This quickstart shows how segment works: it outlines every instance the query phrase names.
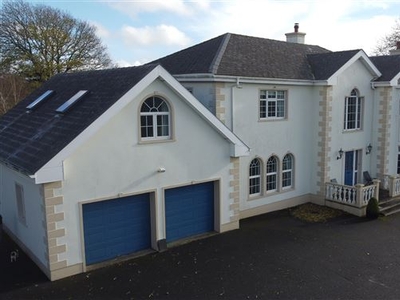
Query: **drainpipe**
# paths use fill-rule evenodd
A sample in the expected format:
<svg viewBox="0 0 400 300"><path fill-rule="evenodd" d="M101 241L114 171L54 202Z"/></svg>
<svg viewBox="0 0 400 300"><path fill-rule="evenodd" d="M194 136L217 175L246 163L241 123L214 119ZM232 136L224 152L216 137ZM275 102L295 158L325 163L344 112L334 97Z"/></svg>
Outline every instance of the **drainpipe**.
<svg viewBox="0 0 400 300"><path fill-rule="evenodd" d="M235 88L240 89L243 87L240 84L240 79L238 76L236 79L236 84L231 87L231 131L234 132L235 132L234 127L234 110L235 112L234 106L235 92Z"/></svg>

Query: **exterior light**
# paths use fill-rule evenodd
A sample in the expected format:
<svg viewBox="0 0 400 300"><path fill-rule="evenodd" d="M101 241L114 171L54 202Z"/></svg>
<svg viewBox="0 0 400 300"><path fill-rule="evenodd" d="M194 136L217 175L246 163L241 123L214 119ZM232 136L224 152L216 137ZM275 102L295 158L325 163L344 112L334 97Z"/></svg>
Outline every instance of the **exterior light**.
<svg viewBox="0 0 400 300"><path fill-rule="evenodd" d="M367 155L371 153L372 147L371 143L370 142L366 148L366 153Z"/></svg>
<svg viewBox="0 0 400 300"><path fill-rule="evenodd" d="M340 150L338 152L337 160L341 159L343 155L344 152L341 147Z"/></svg>

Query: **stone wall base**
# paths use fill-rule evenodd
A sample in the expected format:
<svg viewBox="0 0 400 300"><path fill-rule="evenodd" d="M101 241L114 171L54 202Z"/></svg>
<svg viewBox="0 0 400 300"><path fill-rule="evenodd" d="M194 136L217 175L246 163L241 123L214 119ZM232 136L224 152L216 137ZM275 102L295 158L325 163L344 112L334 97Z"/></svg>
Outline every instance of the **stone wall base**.
<svg viewBox="0 0 400 300"><path fill-rule="evenodd" d="M306 194L301 196L292 198L285 200L279 201L261 206L241 211L240 214L240 219L243 219L258 215L260 215L274 211L280 210L288 208L307 203L307 202L311 202L310 194Z"/></svg>

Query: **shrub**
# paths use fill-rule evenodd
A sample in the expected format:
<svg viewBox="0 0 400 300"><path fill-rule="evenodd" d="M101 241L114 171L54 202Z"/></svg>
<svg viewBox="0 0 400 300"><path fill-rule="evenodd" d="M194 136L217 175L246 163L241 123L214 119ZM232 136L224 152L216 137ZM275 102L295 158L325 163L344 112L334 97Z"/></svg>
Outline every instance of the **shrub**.
<svg viewBox="0 0 400 300"><path fill-rule="evenodd" d="M376 198L372 197L368 202L368 204L366 210L366 217L370 219L375 219L379 217L379 208L378 201Z"/></svg>

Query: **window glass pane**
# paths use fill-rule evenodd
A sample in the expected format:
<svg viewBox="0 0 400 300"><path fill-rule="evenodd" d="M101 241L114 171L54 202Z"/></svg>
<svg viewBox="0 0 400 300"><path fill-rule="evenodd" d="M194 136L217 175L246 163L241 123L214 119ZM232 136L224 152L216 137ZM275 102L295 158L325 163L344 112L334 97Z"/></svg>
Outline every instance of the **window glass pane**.
<svg viewBox="0 0 400 300"><path fill-rule="evenodd" d="M284 101L277 101L277 117L284 117Z"/></svg>
<svg viewBox="0 0 400 300"><path fill-rule="evenodd" d="M152 137L154 136L153 131L153 118L151 115L147 115L145 116L141 116L141 136L144 137Z"/></svg>
<svg viewBox="0 0 400 300"><path fill-rule="evenodd" d="M275 117L276 115L276 102L274 101L269 101L268 104L268 117Z"/></svg>
<svg viewBox="0 0 400 300"><path fill-rule="evenodd" d="M287 187L291 186L292 182L291 184L292 179L291 176L292 172L290 171L285 171L287 172L283 172L282 177L283 175L282 185L283 187Z"/></svg>
<svg viewBox="0 0 400 300"><path fill-rule="evenodd" d="M249 194L256 194L260 193L261 187L261 169L260 162L258 159L254 159L251 163L249 169Z"/></svg>
<svg viewBox="0 0 400 300"><path fill-rule="evenodd" d="M157 136L168 136L169 134L169 121L168 123L169 116L167 115L158 115L157 118Z"/></svg>
<svg viewBox="0 0 400 300"><path fill-rule="evenodd" d="M266 116L266 102L265 100L261 100L260 103L260 118L265 118Z"/></svg>

